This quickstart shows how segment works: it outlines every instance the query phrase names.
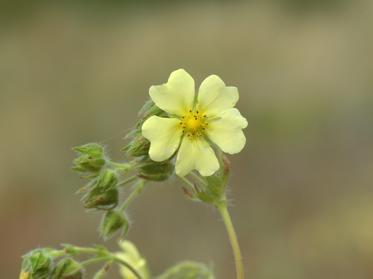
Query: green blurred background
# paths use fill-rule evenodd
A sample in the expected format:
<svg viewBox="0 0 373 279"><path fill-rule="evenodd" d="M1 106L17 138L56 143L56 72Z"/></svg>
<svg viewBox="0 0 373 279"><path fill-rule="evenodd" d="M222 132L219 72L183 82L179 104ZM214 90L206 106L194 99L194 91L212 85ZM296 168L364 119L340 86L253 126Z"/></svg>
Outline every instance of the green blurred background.
<svg viewBox="0 0 373 279"><path fill-rule="evenodd" d="M0 264L1 278L18 278L21 255L30 249L41 246L57 246L60 242L86 245L101 243L95 231L100 215L85 212L74 192L83 183L71 170L72 146L96 140L108 145L113 157L119 160L124 156L119 150L124 144L123 137L136 120L137 113L147 97L149 85L164 83L171 71L183 67L194 76L198 85L208 74L218 74L230 85L238 86L241 95L238 106L249 122L246 148L241 154L231 157L233 172L231 183L232 213L242 247L248 278L263 279L283 278L290 279L317 278L360 279L373 277L373 8L372 1L357 0L189 1L0 1ZM153 273L157 274L179 260L190 259L212 263L219 279L233 278L234 267L231 252L221 220L212 209L186 200L180 189L179 180L175 179L164 184L152 184L130 209L133 225L129 235L148 259ZM110 241L110 248L116 248L115 241Z"/></svg>

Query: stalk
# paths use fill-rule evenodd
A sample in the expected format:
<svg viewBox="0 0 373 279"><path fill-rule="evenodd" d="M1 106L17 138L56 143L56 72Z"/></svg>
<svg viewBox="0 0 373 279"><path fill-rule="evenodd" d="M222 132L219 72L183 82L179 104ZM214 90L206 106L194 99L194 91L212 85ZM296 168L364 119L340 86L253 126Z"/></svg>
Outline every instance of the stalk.
<svg viewBox="0 0 373 279"><path fill-rule="evenodd" d="M233 251L235 263L236 273L236 278L239 279L244 279L244 270L241 251L238 240L237 235L228 210L226 202L221 203L217 208L222 218L229 237L229 240Z"/></svg>

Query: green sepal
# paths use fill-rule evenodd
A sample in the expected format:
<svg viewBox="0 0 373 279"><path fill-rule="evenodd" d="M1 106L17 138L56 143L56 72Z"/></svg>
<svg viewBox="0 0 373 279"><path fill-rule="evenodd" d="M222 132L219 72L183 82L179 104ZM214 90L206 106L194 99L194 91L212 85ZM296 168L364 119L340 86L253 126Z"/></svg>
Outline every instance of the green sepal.
<svg viewBox="0 0 373 279"><path fill-rule="evenodd" d="M140 110L138 115L142 118L143 121L151 116L155 115L160 116L165 116L167 115L165 112L155 105L155 103L150 99L146 101L144 105Z"/></svg>
<svg viewBox="0 0 373 279"><path fill-rule="evenodd" d="M99 232L101 237L105 240L109 239L111 237L116 233L120 231L125 235L128 231L129 227L129 222L126 216L123 212L116 210L110 210L106 213L105 213L101 221L99 228Z"/></svg>
<svg viewBox="0 0 373 279"><path fill-rule="evenodd" d="M84 195L82 199L84 207L88 209L94 208L98 209L105 210L111 209L116 207L118 203L119 198L119 194L118 189L114 188L110 189L105 189L98 187L97 188L93 188L88 194Z"/></svg>
<svg viewBox="0 0 373 279"><path fill-rule="evenodd" d="M97 175L102 168L106 163L104 151L104 147L97 143L90 143L80 146L74 147L73 150L77 152L79 156L73 162L73 169L79 172L84 173L89 173L92 175Z"/></svg>
<svg viewBox="0 0 373 279"><path fill-rule="evenodd" d="M206 203L211 204L218 207L221 202L225 202L225 193L228 180L229 176L229 160L225 157L221 156L219 159L220 163L220 169L212 175L205 177L200 177L204 182L201 188L197 188L197 189L194 195L194 198Z"/></svg>
<svg viewBox="0 0 373 279"><path fill-rule="evenodd" d="M173 174L174 170L174 166L171 162L171 160L167 160L162 162L157 162L153 161L149 158L146 157L139 161L140 166L138 172L138 176L144 179L154 181L162 181L166 180Z"/></svg>
<svg viewBox="0 0 373 279"><path fill-rule="evenodd" d="M143 156L148 154L150 146L150 142L139 133L137 135L133 137L133 138L122 150L126 152L128 156L137 157Z"/></svg>
<svg viewBox="0 0 373 279"><path fill-rule="evenodd" d="M51 279L79 279L83 278L83 266L78 262L71 258L63 258L57 263L55 268L54 269L52 274Z"/></svg>
<svg viewBox="0 0 373 279"><path fill-rule="evenodd" d="M22 267L21 266L22 272L29 273L29 279L49 279L52 269L54 265L53 260L49 253L48 254L48 249L36 249L29 252L23 256Z"/></svg>
<svg viewBox="0 0 373 279"><path fill-rule="evenodd" d="M116 187L118 183L118 179L116 174L113 170L107 169L102 173L100 175L96 181L91 184L89 184L91 188L88 193L85 194L82 198L83 203L85 208L89 208L105 209L103 210L114 208L118 203L119 195L117 187Z"/></svg>

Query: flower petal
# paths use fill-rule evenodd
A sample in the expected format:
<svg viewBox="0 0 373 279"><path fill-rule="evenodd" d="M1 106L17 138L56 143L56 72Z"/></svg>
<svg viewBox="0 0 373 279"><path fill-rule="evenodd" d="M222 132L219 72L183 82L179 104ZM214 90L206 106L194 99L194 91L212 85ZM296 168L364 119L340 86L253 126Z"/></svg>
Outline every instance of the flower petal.
<svg viewBox="0 0 373 279"><path fill-rule="evenodd" d="M175 152L179 146L182 134L182 130L178 128L179 120L174 118L164 118L156 116L152 116L143 123L142 128L142 133L144 137L150 141L149 155L151 159L158 162L163 161L171 157Z"/></svg>
<svg viewBox="0 0 373 279"><path fill-rule="evenodd" d="M207 135L209 139L219 146L222 151L226 153L233 154L240 152L243 148L246 142L246 139L242 129L246 128L247 124L247 120L243 117L237 109L233 108L225 111L218 115L218 119L210 122L207 131Z"/></svg>
<svg viewBox="0 0 373 279"><path fill-rule="evenodd" d="M237 102L239 98L238 89L235 87L230 86L226 86L224 82L219 77L215 75L209 76L201 83L198 94L198 107L201 111L209 116L213 116L223 111L234 107Z"/></svg>
<svg viewBox="0 0 373 279"><path fill-rule="evenodd" d="M187 111L193 108L194 99L195 95L195 84L193 79L184 69L180 69L171 73L167 83L160 85L150 87L149 93L151 98L158 107L167 112L171 114L180 116L184 115Z"/></svg>
<svg viewBox="0 0 373 279"><path fill-rule="evenodd" d="M189 139L188 137L184 137L181 144L180 148L178 152L176 163L176 174L180 176L184 176L196 168L202 176L209 176L219 169L219 163L215 154L213 150L205 139L200 138L198 139Z"/></svg>

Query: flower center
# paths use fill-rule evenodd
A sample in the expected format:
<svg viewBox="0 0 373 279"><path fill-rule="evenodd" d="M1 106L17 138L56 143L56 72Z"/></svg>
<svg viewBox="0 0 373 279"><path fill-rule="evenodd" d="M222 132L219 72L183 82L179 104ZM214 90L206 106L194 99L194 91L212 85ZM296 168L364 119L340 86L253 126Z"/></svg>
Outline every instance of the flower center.
<svg viewBox="0 0 373 279"><path fill-rule="evenodd" d="M190 118L186 121L186 127L190 130L198 130L196 129L200 128L201 124L201 120L198 118L192 118L194 117Z"/></svg>
<svg viewBox="0 0 373 279"><path fill-rule="evenodd" d="M197 110L197 111L190 110L187 114L183 116L181 120L180 125L183 131L189 138L193 138L202 136L208 125L207 120L207 116Z"/></svg>

